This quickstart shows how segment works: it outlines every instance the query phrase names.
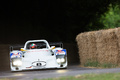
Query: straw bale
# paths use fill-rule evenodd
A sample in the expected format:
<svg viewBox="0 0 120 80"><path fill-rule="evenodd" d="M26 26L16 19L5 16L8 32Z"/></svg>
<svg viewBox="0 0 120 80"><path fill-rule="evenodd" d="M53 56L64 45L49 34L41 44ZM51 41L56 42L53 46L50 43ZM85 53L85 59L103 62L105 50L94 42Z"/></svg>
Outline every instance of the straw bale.
<svg viewBox="0 0 120 80"><path fill-rule="evenodd" d="M95 36L94 32L86 32L88 33L83 33L78 35L77 38L76 38L79 50L80 61L82 65L85 63L89 60L96 60L96 41L95 43L96 39L95 41Z"/></svg>
<svg viewBox="0 0 120 80"><path fill-rule="evenodd" d="M87 52L88 55L87 56L89 60L96 61L97 57L96 59L96 43L95 32L89 32L88 34L87 32L88 45L88 54Z"/></svg>
<svg viewBox="0 0 120 80"><path fill-rule="evenodd" d="M117 54L118 58L117 56L118 60L117 62L119 66L120 64L120 27L118 28L116 28L115 31L116 35L118 39L118 46L117 44L118 48L118 56Z"/></svg>
<svg viewBox="0 0 120 80"><path fill-rule="evenodd" d="M105 50L104 51L105 47L104 49L105 44L103 44L103 38L101 38L103 34L102 35L102 31L102 30L95 33L96 41L96 45L97 51L96 52L98 56L97 57L98 62L101 62L99 61L103 62L103 59L99 58L102 56L102 58L104 54L103 54Z"/></svg>
<svg viewBox="0 0 120 80"><path fill-rule="evenodd" d="M97 61L102 64L107 63L116 64L120 64L120 28L117 28L113 29L103 30L88 32L82 33L78 35L77 35L76 39L79 51L80 61L82 65L86 63L88 60Z"/></svg>
<svg viewBox="0 0 120 80"><path fill-rule="evenodd" d="M78 43L79 52L80 60L81 64L85 63L85 62L87 58L86 55L87 57L87 52L88 46L87 45L88 39L87 41L86 33L82 33L78 35L76 39Z"/></svg>
<svg viewBox="0 0 120 80"><path fill-rule="evenodd" d="M117 59L118 49L117 42L118 44L117 39L115 32L115 29L110 29L108 30L102 30L97 32L96 35L96 42L98 57L98 62L103 63L110 63L117 64Z"/></svg>

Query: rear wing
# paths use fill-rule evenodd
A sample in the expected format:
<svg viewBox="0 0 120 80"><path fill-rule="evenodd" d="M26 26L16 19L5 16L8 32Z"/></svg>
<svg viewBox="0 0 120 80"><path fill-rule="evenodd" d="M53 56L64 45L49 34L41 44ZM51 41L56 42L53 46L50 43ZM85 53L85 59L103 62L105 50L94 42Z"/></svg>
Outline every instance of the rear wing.
<svg viewBox="0 0 120 80"><path fill-rule="evenodd" d="M16 45L11 45L9 46L10 50L11 51L15 50L19 50L24 47L24 44L14 44Z"/></svg>
<svg viewBox="0 0 120 80"><path fill-rule="evenodd" d="M52 46L59 47L63 48L63 43L61 42L49 42L50 48Z"/></svg>

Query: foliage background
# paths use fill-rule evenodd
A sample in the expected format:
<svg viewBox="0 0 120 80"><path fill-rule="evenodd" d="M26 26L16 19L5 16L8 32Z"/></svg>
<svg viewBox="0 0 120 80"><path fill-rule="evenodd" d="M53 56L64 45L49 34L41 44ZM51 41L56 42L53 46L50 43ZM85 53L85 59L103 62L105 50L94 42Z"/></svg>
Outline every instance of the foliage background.
<svg viewBox="0 0 120 80"><path fill-rule="evenodd" d="M22 43L26 41L26 40L35 39L46 39L49 41L59 41L66 42L70 43L75 42L75 38L78 33L84 32L92 30L96 30L100 29L107 28L108 24L105 23L112 23L108 25L110 26L108 27L114 27L110 25L112 25L117 24L114 26L118 27L119 15L115 16L116 12L113 14L114 9L110 9L110 5L115 6L116 4L119 5L120 1L118 0L56 0L58 1L50 0L38 0L32 1L34 0L29 0L11 1L7 0L5 1L1 1L0 6L1 13L0 14L0 20L1 18L0 27L1 25L0 32L1 36L0 41L1 44L14 43ZM111 17L110 14L114 16L114 18L118 18L116 19L112 19L108 18ZM115 8L115 12L117 10L119 10ZM102 19L101 17L102 15Z"/></svg>
<svg viewBox="0 0 120 80"><path fill-rule="evenodd" d="M105 29L111 28L120 27L120 10L119 5L115 5L115 6L110 5L109 10L109 11L105 13L101 16L100 23L103 24Z"/></svg>

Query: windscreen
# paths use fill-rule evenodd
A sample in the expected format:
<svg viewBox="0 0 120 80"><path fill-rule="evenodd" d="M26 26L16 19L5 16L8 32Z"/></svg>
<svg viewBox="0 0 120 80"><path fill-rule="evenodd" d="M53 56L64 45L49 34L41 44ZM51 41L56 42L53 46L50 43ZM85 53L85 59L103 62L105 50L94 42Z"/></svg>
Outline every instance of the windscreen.
<svg viewBox="0 0 120 80"><path fill-rule="evenodd" d="M31 42L29 43L28 43L26 48L29 49L47 49L46 43L44 42Z"/></svg>
<svg viewBox="0 0 120 80"><path fill-rule="evenodd" d="M50 46L51 48L51 46L55 46L56 48L60 47L63 48L63 43L61 42L49 42Z"/></svg>

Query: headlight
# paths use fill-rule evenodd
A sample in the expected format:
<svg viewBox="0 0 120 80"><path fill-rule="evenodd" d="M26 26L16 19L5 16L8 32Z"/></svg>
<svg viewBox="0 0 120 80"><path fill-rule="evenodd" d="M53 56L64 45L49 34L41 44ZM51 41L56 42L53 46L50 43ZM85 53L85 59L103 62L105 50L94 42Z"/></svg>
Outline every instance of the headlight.
<svg viewBox="0 0 120 80"><path fill-rule="evenodd" d="M22 64L22 60L20 59L13 59L12 64L14 67L20 67Z"/></svg>
<svg viewBox="0 0 120 80"><path fill-rule="evenodd" d="M63 58L58 58L57 61L57 63L64 63L65 61L65 59Z"/></svg>
<svg viewBox="0 0 120 80"><path fill-rule="evenodd" d="M59 64L61 61L61 59L58 58L57 61Z"/></svg>
<svg viewBox="0 0 120 80"><path fill-rule="evenodd" d="M61 58L61 62L65 62L65 59L63 58Z"/></svg>

